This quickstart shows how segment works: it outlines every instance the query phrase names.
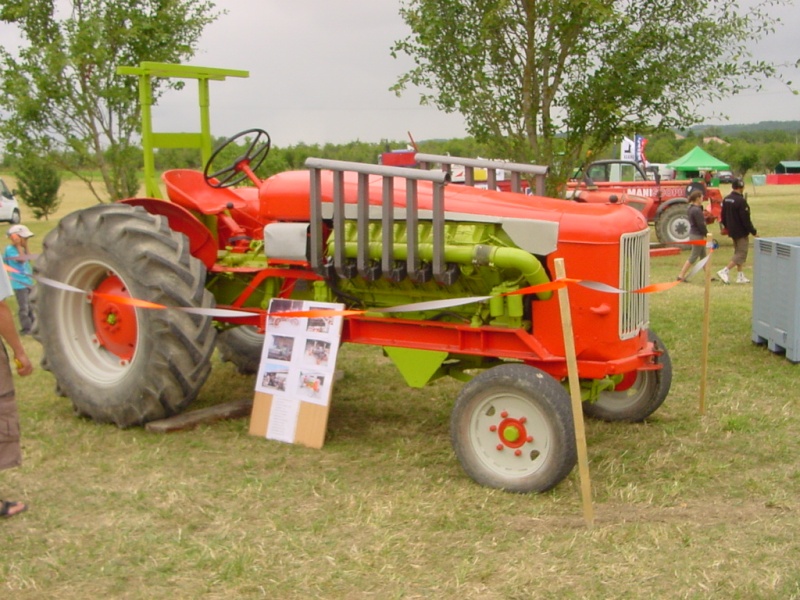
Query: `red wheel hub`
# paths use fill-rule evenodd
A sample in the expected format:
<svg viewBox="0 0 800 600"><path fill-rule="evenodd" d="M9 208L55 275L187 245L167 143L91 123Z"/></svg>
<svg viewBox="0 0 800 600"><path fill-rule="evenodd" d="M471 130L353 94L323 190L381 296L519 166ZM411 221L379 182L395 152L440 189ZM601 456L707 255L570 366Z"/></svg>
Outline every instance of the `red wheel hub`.
<svg viewBox="0 0 800 600"><path fill-rule="evenodd" d="M614 391L625 391L631 388L637 379L638 375L638 371L632 371L624 374L621 382L615 385Z"/></svg>
<svg viewBox="0 0 800 600"><path fill-rule="evenodd" d="M123 282L115 275L109 275L94 290L99 293L109 295L101 297L93 294L91 297L92 315L96 337L98 344L124 361L130 361L134 354L138 332L135 308L116 299L122 300L131 296Z"/></svg>
<svg viewBox="0 0 800 600"><path fill-rule="evenodd" d="M514 449L517 456L522 454L520 448L526 444L533 442L533 438L527 431L525 424L527 420L525 416L517 418L510 417L507 411L501 412L502 421L497 425L491 425L489 430L497 433L499 441L496 450L501 451L505 448L509 448Z"/></svg>

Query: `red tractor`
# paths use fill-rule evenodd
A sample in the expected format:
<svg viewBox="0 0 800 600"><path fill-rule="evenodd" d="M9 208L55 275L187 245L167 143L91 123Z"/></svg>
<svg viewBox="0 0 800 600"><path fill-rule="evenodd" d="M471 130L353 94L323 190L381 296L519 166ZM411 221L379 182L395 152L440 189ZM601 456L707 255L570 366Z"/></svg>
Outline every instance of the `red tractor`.
<svg viewBox="0 0 800 600"><path fill-rule="evenodd" d="M54 374L58 391L71 399L77 413L126 428L181 412L197 397L209 373L215 347L245 373L257 371L271 298L340 302L364 312L345 318L342 342L382 346L411 385L420 386L447 374L468 382L457 397L451 419L452 445L466 472L480 484L519 492L548 490L568 475L577 461L559 306L551 291L513 294L554 279L554 259L564 259L568 276L627 290L619 295L576 284L570 291L578 366L587 414L604 420L642 421L666 399L671 383L670 357L657 335L649 330L648 297L631 291L649 284L649 228L642 214L626 205L566 203L562 200L448 184L446 173L308 158L306 170L281 173L261 181L254 173L270 151L270 137L262 130L248 130L228 139L211 157L203 171L175 170L163 173L169 199L134 198L73 212L46 236L34 272L52 283L37 286L34 296L38 318L35 334L44 349L43 366ZM244 143L245 152L230 164L217 164L227 147ZM226 316L220 308L249 312L249 316ZM131 299L174 308L148 309ZM390 308L411 304L413 309L393 313Z"/></svg>
<svg viewBox="0 0 800 600"><path fill-rule="evenodd" d="M568 183L568 198L579 202L596 203L616 202L629 204L641 212L654 227L658 239L663 245L689 241L689 223L687 214L689 190L696 186L704 192L704 198L710 202L705 216L708 224L718 220L721 214L722 196L719 189L688 180L678 180L662 181L657 166L645 171L639 162L612 159L596 161L580 169L575 178Z"/></svg>

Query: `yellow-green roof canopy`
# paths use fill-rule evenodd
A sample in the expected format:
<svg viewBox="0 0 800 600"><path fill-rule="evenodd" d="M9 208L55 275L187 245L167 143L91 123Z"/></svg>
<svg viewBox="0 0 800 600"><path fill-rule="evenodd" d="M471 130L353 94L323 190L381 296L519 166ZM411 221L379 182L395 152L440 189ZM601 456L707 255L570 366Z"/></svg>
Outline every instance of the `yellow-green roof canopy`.
<svg viewBox="0 0 800 600"><path fill-rule="evenodd" d="M729 165L714 157L699 146L695 146L693 149L683 156L667 165L670 168L679 171L695 171L708 170L713 171L723 169L730 169Z"/></svg>

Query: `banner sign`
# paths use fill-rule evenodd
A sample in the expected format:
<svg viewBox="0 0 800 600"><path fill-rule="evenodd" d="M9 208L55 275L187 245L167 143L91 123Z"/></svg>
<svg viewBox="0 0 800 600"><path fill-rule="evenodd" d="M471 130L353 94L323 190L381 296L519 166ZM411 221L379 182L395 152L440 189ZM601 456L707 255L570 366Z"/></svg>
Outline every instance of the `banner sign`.
<svg viewBox="0 0 800 600"><path fill-rule="evenodd" d="M324 441L337 357L341 335L344 304L282 299L272 299L270 303L261 361L256 379L253 413L251 420L250 433L286 443L299 443L320 449Z"/></svg>

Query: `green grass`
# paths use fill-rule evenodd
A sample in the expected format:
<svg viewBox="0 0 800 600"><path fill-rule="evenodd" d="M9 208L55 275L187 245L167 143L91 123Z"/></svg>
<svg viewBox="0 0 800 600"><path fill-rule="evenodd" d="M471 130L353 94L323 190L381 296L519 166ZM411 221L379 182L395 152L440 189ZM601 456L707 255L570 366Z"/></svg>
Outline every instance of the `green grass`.
<svg viewBox="0 0 800 600"><path fill-rule="evenodd" d="M1 524L0 595L11 598L443 598L518 599L529 598L800 598L800 552L795 536L800 524L798 366L750 341L751 286L713 284L706 415L698 415L703 287L698 281L651 296L651 323L671 351L675 377L669 399L645 424L586 423L596 522L590 530L583 523L577 470L551 492L540 495L513 495L477 486L461 470L449 445L449 413L460 383L441 380L422 390L410 389L376 348L345 345L338 359L345 376L335 389L325 447L320 451L250 437L247 419L219 422L193 430L164 435L100 425L73 416L69 401L56 395L51 375L40 368L29 378L15 378L23 428L24 466L0 473L0 492L30 502L30 512ZM750 195L754 221L763 236L800 236L800 188L765 187ZM251 397L254 381L215 359L214 369L198 400L197 407ZM654 258L652 281L673 281L686 255ZM730 257L730 241L720 238L722 246L713 258L715 270ZM28 337L25 345L37 365L42 349ZM26 222L40 235L54 225Z"/></svg>

